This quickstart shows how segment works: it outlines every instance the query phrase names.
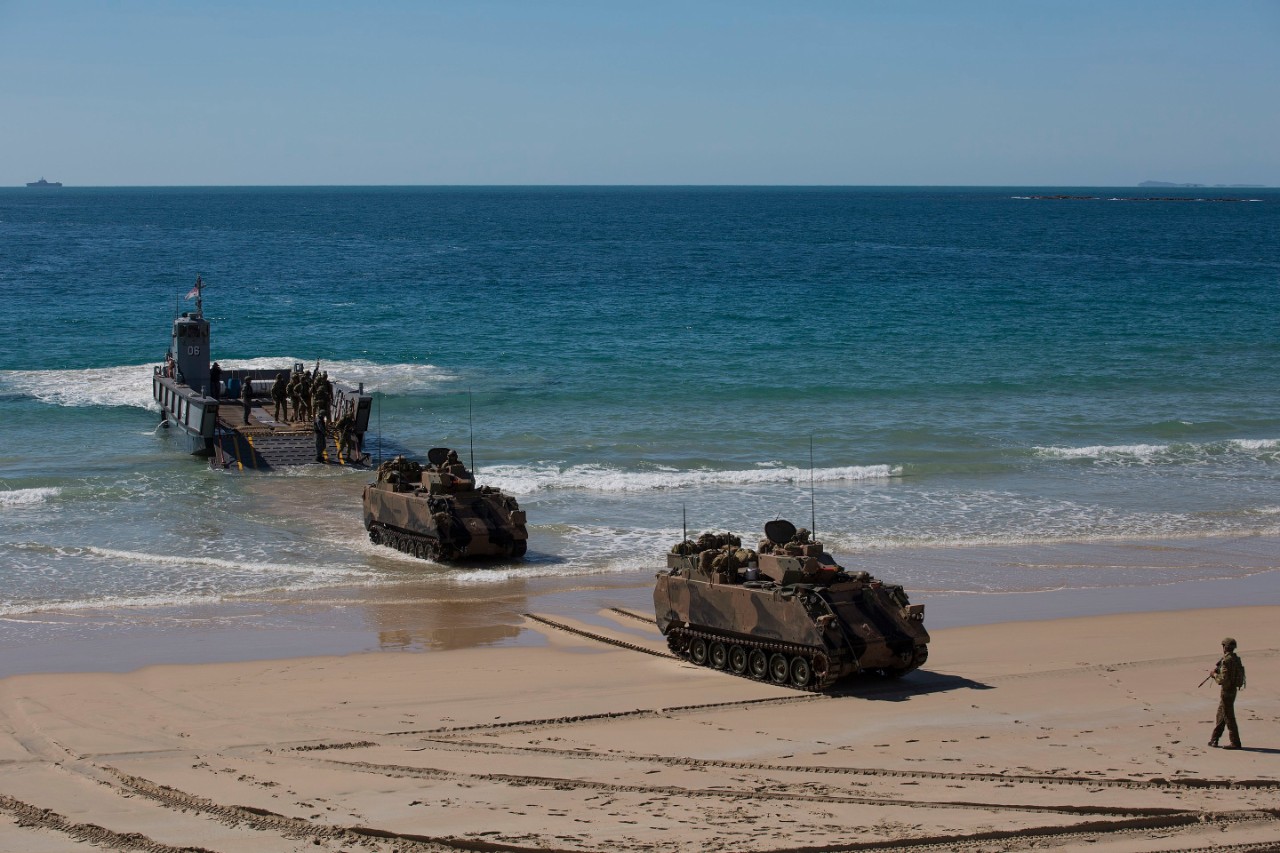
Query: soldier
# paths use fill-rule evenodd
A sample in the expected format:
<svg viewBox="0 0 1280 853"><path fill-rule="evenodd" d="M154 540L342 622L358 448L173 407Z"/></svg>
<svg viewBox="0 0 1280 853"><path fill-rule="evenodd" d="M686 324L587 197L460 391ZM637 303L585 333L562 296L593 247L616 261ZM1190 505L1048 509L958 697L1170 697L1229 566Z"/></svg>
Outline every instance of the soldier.
<svg viewBox="0 0 1280 853"><path fill-rule="evenodd" d="M339 439L339 452L342 457L349 460L353 459L351 449L354 443L354 419L353 406L345 406L341 417L336 421L336 428Z"/></svg>
<svg viewBox="0 0 1280 853"><path fill-rule="evenodd" d="M325 392L327 389L327 382L321 374L317 373L312 380L307 388L309 395L311 412L313 417L321 411L328 413L328 403L326 399Z"/></svg>
<svg viewBox="0 0 1280 853"><path fill-rule="evenodd" d="M271 396L275 404L274 413L274 417L276 421L287 420L288 413L287 392L287 379L284 371L278 373L276 378L270 390ZM282 410L283 409L284 416L282 419Z"/></svg>
<svg viewBox="0 0 1280 853"><path fill-rule="evenodd" d="M288 395L293 406L294 420L300 421L309 419L304 400L303 387L303 373L299 370L295 370L290 378L288 388Z"/></svg>
<svg viewBox="0 0 1280 853"><path fill-rule="evenodd" d="M466 468L459 458L456 451L450 449L445 460L440 467L441 472L450 474L460 479L466 480L471 478L470 472Z"/></svg>
<svg viewBox="0 0 1280 853"><path fill-rule="evenodd" d="M221 380L221 376L222 370L218 362L214 362L209 371L209 395L216 399L220 398Z"/></svg>
<svg viewBox="0 0 1280 853"><path fill-rule="evenodd" d="M324 454L327 439L328 425L327 411L321 410L315 413L313 423L313 429L315 437L315 462L321 463L326 461Z"/></svg>
<svg viewBox="0 0 1280 853"><path fill-rule="evenodd" d="M1221 686L1220 702L1209 746L1217 748L1224 729L1229 732L1230 742L1224 749L1241 749L1241 744L1237 722L1234 711L1234 703L1238 689L1245 688L1245 672L1241 660L1235 653L1238 644L1235 639L1228 637L1222 640L1223 655L1211 674L1212 678Z"/></svg>
<svg viewBox="0 0 1280 853"><path fill-rule="evenodd" d="M243 415L243 424L248 425L250 421L250 413L252 406L253 394L252 383L250 378L247 375L243 382L242 391Z"/></svg>

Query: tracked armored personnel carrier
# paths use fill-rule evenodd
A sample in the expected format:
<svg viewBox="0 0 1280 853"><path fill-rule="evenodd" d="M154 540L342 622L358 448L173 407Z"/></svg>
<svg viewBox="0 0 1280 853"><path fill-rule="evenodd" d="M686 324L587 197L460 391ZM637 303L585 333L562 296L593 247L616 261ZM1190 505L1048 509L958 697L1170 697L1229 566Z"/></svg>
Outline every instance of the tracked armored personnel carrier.
<svg viewBox="0 0 1280 853"><path fill-rule="evenodd" d="M843 677L866 672L892 677L904 675L925 663L929 636L923 625L924 605L911 605L902 587L885 583L864 572L846 572L803 530L780 518L765 525L765 536L756 550L743 548L737 536L709 534L677 544L668 555L668 569L658 573L654 594L656 620L673 653L696 664L799 689L817 691L828 689Z"/></svg>
<svg viewBox="0 0 1280 853"><path fill-rule="evenodd" d="M526 516L515 499L496 488L476 485L475 476L459 462L456 453L445 447L430 450L426 466L399 456L378 466L377 481L366 486L363 493L364 522L371 541L428 560L445 562L472 559L515 559L524 556L527 546Z"/></svg>

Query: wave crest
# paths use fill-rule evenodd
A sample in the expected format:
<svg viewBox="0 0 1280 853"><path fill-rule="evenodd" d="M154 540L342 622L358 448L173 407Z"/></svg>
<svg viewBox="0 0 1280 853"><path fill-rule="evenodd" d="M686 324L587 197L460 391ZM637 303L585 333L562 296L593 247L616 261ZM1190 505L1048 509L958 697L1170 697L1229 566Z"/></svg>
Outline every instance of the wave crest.
<svg viewBox="0 0 1280 853"><path fill-rule="evenodd" d="M61 370L0 371L0 390L32 398L48 404L69 407L126 406L158 411L152 396L151 376L154 364L143 364L96 368ZM331 378L353 385L364 383L366 390L395 395L429 391L455 379L454 375L430 364L378 364L365 360L321 362L322 369L327 370ZM219 359L219 363L225 370L271 368L289 365L301 360L286 356L245 359Z"/></svg>
<svg viewBox="0 0 1280 853"><path fill-rule="evenodd" d="M564 468L551 464L536 466L495 465L481 471L481 481L514 494L526 495L553 490L580 490L618 493L669 490L713 485L808 484L811 475L815 482L829 482L885 479L901 475L901 467L887 465L849 466L810 470L803 468L785 467L719 471L710 469L645 471L629 471L601 465L576 465Z"/></svg>
<svg viewBox="0 0 1280 853"><path fill-rule="evenodd" d="M1147 464L1204 462L1216 457L1231 455L1254 456L1266 459L1276 457L1280 452L1280 439L1229 439L1215 442L1193 443L1113 445L1098 445L1083 447L1033 447L1033 454L1048 459L1083 460L1114 464Z"/></svg>
<svg viewBox="0 0 1280 853"><path fill-rule="evenodd" d="M61 493L61 488L55 487L40 487L0 491L0 507L23 507L41 504Z"/></svg>

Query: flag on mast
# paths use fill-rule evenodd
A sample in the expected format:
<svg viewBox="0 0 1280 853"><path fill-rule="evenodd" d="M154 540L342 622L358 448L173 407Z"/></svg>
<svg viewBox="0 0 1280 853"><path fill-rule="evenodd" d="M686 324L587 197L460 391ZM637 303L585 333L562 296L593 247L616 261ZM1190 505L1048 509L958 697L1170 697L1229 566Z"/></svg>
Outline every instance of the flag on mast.
<svg viewBox="0 0 1280 853"><path fill-rule="evenodd" d="M202 283L200 276L198 276L195 284L191 290L186 295L185 299L191 299L199 296Z"/></svg>

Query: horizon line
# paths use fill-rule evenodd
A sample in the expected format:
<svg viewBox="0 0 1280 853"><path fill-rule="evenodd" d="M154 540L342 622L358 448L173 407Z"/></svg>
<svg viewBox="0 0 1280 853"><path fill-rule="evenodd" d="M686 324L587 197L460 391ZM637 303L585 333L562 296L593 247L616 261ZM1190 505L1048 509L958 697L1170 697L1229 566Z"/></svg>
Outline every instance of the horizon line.
<svg viewBox="0 0 1280 853"><path fill-rule="evenodd" d="M49 189L292 189L315 188L477 188L516 188L523 189L546 188L622 188L634 189L717 188L767 188L864 189L945 189L950 188L1051 189L1274 189L1278 187L1265 184L1184 184L1159 181L1159 186L1144 187L1140 184L1069 184L1047 183L1023 184L895 184L745 183L504 183L395 183L237 184L63 184ZM0 186L0 189L45 189L21 184Z"/></svg>

